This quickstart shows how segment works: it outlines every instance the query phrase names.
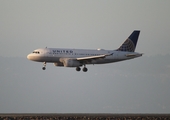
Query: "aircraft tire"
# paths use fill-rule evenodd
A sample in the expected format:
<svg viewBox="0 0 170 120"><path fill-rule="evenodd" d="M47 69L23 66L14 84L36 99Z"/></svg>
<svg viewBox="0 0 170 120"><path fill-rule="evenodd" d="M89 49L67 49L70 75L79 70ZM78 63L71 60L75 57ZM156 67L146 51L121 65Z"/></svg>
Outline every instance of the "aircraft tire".
<svg viewBox="0 0 170 120"><path fill-rule="evenodd" d="M76 71L80 71L82 69L80 67L76 67Z"/></svg>
<svg viewBox="0 0 170 120"><path fill-rule="evenodd" d="M42 70L45 70L47 68L43 67L42 66Z"/></svg>
<svg viewBox="0 0 170 120"><path fill-rule="evenodd" d="M85 66L83 69L83 72L87 72L88 70Z"/></svg>

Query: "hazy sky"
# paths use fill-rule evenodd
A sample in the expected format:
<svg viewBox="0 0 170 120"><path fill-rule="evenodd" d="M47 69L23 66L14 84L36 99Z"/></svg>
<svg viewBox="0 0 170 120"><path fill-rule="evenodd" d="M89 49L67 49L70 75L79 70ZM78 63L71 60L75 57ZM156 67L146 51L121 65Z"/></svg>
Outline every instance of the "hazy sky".
<svg viewBox="0 0 170 120"><path fill-rule="evenodd" d="M77 113L81 112L90 113L164 113L170 113L170 87L170 63L169 65L170 57L169 53L170 37L170 1L168 0L161 1L161 0L97 0L69 0L65 1L61 0L0 0L0 66L0 113L26 112L65 113ZM106 65L88 66L89 70L87 73L80 72L76 72L75 69L56 67L47 63L47 71L41 71L42 63L31 62L26 59L26 56L35 49L47 47L95 49L99 48L108 49L117 49L134 30L141 30L138 43L136 50L138 52L144 53L143 57L128 61Z"/></svg>
<svg viewBox="0 0 170 120"><path fill-rule="evenodd" d="M141 30L141 34L139 40L138 46L136 50L145 53L146 55L169 54L170 48L169 46L170 42L169 40L170 36L169 32L170 30L170 13L169 15L170 7L169 8L170 0L159 1L161 0L143 0L139 1L133 0L104 0L106 1L100 0L83 0L85 1L79 0L61 1L55 0L48 1L42 0L29 0L25 1L21 0L1 0L0 3L0 45L1 43L0 52L0 56L17 56L24 57L33 50L37 48L52 47L77 48L87 48L94 49L98 48L111 49L115 49L119 47L125 39L129 36L132 31L136 29Z"/></svg>

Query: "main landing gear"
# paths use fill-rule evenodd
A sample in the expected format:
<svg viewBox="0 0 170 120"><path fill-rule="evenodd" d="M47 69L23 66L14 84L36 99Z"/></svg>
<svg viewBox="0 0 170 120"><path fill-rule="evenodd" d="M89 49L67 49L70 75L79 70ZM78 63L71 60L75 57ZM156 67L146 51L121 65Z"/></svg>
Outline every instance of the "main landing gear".
<svg viewBox="0 0 170 120"><path fill-rule="evenodd" d="M82 69L80 67L76 67L76 71L80 71Z"/></svg>
<svg viewBox="0 0 170 120"><path fill-rule="evenodd" d="M46 68L46 62L44 62L43 65L42 70L45 70Z"/></svg>
<svg viewBox="0 0 170 120"><path fill-rule="evenodd" d="M87 72L88 70L85 66L83 69L83 72Z"/></svg>
<svg viewBox="0 0 170 120"><path fill-rule="evenodd" d="M84 71L82 72L87 72L88 70L85 65L82 70ZM82 69L80 67L76 67L76 71L80 71Z"/></svg>

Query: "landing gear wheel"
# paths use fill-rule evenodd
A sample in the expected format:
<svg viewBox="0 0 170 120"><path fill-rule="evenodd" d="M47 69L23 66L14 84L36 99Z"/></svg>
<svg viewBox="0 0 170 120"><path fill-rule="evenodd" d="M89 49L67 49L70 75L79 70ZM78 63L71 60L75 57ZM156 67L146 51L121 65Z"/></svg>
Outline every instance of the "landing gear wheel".
<svg viewBox="0 0 170 120"><path fill-rule="evenodd" d="M88 70L85 66L83 69L83 72L87 72Z"/></svg>
<svg viewBox="0 0 170 120"><path fill-rule="evenodd" d="M80 71L82 69L80 67L76 67L76 71Z"/></svg>
<svg viewBox="0 0 170 120"><path fill-rule="evenodd" d="M45 70L46 68L47 67L42 67L42 70Z"/></svg>
<svg viewBox="0 0 170 120"><path fill-rule="evenodd" d="M45 70L46 68L46 62L44 62L43 65L42 70Z"/></svg>

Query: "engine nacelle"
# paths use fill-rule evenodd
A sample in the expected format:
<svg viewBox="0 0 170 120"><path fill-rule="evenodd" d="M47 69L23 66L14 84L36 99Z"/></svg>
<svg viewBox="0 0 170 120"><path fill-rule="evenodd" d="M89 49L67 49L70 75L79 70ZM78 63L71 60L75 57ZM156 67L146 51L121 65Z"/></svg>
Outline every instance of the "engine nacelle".
<svg viewBox="0 0 170 120"><path fill-rule="evenodd" d="M59 62L53 64L56 66L64 66L63 63Z"/></svg>
<svg viewBox="0 0 170 120"><path fill-rule="evenodd" d="M66 67L76 67L81 66L81 63L75 59L70 59L72 58L68 59L63 59L61 60L63 63L65 68Z"/></svg>

